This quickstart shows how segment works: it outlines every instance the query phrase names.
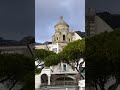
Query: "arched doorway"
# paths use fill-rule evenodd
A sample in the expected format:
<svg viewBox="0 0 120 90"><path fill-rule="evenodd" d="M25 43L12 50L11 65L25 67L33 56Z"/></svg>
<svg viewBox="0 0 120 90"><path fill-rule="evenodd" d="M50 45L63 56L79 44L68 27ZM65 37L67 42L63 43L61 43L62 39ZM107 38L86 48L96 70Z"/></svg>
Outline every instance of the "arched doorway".
<svg viewBox="0 0 120 90"><path fill-rule="evenodd" d="M66 76L67 77L64 76L62 77L60 77L55 80L55 84L58 85L74 85L75 84L75 80L74 82L73 78L68 77Z"/></svg>
<svg viewBox="0 0 120 90"><path fill-rule="evenodd" d="M41 77L41 83L45 85L49 84L48 83L48 76L46 74L42 74Z"/></svg>

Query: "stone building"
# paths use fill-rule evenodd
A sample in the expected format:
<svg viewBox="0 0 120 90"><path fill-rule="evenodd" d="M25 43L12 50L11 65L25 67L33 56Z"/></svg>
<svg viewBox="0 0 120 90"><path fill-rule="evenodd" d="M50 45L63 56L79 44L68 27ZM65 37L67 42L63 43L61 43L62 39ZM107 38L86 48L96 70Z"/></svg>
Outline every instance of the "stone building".
<svg viewBox="0 0 120 90"><path fill-rule="evenodd" d="M18 54L22 54L29 57L34 57L34 50L35 46L32 44L28 44L28 45L14 46L0 46L0 51L1 55L3 53L13 54L17 53Z"/></svg>
<svg viewBox="0 0 120 90"><path fill-rule="evenodd" d="M55 32L53 36L52 37L52 43L58 43L56 42L63 43L68 43L74 40L71 39L74 37L71 37L75 34L73 32L69 32L69 25L64 21L62 16L61 15L59 22L53 27L55 28Z"/></svg>
<svg viewBox="0 0 120 90"><path fill-rule="evenodd" d="M55 32L53 36L52 37L52 42L46 42L42 44L38 45L35 45L35 48L38 49L44 49L56 52L57 53L61 51L62 51L63 48L70 42L72 42L76 40L81 39L85 37L85 32L77 31L75 31L71 32L69 28L69 25L64 21L62 16L61 16L58 22L54 27L55 28Z"/></svg>
<svg viewBox="0 0 120 90"><path fill-rule="evenodd" d="M72 67L67 64L67 63L62 62L58 64L59 65L52 66L48 68L48 67L43 68L40 74L36 75L35 78L35 86L36 90L40 90L39 89L41 86L41 90L43 86L43 90L45 90L45 86L51 90L66 90L64 89L71 90L76 90L77 86L78 88L78 83L80 79L80 76L78 72L76 71L78 70L73 70ZM85 34L85 33L78 31L71 32L69 29L69 25L64 21L62 16L61 16L58 22L54 27L55 28L55 32L53 36L52 37L52 42L50 42L38 45L35 45L35 49L44 49L56 52L57 53L58 53L63 50L64 47L70 42L72 42L76 40L84 38ZM85 67L85 65L82 66ZM59 89L56 89L57 88Z"/></svg>
<svg viewBox="0 0 120 90"><path fill-rule="evenodd" d="M93 8L89 8L88 12L85 19L86 26L85 24L85 26L86 30L85 28L86 35L87 37L96 35L97 34L101 33L106 31L109 32L113 31L112 27L109 25L101 18L96 14L96 10Z"/></svg>

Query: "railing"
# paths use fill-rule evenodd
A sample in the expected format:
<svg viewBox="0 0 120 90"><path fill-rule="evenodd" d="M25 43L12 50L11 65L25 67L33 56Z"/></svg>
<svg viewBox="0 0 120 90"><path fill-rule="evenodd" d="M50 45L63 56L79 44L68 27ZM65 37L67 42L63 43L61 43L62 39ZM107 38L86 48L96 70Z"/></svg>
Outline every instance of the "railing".
<svg viewBox="0 0 120 90"><path fill-rule="evenodd" d="M47 86L57 86L70 85L78 85L78 84L72 81L73 82L69 81L64 81L66 82L62 81L58 81L60 82L53 82L49 85L47 83L43 83L42 82L41 87Z"/></svg>
<svg viewBox="0 0 120 90"><path fill-rule="evenodd" d="M67 85L77 85L73 82L68 81L70 82L68 82L64 81L66 82L62 81L60 82L55 82L51 83L52 86L56 86Z"/></svg>

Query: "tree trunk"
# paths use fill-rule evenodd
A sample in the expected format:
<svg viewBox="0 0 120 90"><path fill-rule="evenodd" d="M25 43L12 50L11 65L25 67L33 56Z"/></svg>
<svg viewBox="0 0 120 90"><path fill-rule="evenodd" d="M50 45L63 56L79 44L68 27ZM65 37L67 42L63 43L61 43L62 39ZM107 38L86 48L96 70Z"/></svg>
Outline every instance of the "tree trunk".
<svg viewBox="0 0 120 90"><path fill-rule="evenodd" d="M105 84L101 82L99 85L101 90L105 90L104 85Z"/></svg>
<svg viewBox="0 0 120 90"><path fill-rule="evenodd" d="M112 85L107 89L109 90L116 90L116 89L120 83L120 82L116 77L116 83Z"/></svg>
<svg viewBox="0 0 120 90"><path fill-rule="evenodd" d="M10 88L9 90L13 90L12 89L15 85L17 83L17 79Z"/></svg>
<svg viewBox="0 0 120 90"><path fill-rule="evenodd" d="M101 90L105 90L104 86L103 88L102 86Z"/></svg>
<svg viewBox="0 0 120 90"><path fill-rule="evenodd" d="M96 90L98 90L97 83L95 81L95 86Z"/></svg>

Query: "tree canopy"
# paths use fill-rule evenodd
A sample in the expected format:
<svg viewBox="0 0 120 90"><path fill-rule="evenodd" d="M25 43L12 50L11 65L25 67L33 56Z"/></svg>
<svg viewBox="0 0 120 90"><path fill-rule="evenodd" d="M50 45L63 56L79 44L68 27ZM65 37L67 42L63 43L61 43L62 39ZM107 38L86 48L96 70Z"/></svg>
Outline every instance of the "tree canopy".
<svg viewBox="0 0 120 90"><path fill-rule="evenodd" d="M82 40L78 40L70 43L69 42L67 46L65 46L65 47L61 53L62 53L66 56L68 60L73 60L82 58L80 57L83 56L85 51L85 41L83 38Z"/></svg>
<svg viewBox="0 0 120 90"><path fill-rule="evenodd" d="M69 43L68 44L68 45L64 47L63 51L60 52L60 56L62 61L67 62L72 68L76 68L79 73L80 73L80 66L81 68L80 59L83 58L84 60L85 48L85 39L81 39L83 40L79 40Z"/></svg>
<svg viewBox="0 0 120 90"><path fill-rule="evenodd" d="M45 66L49 66L48 67L53 65L57 65L60 61L60 57L59 54L55 54L53 55L49 55L49 56L45 58Z"/></svg>
<svg viewBox="0 0 120 90"><path fill-rule="evenodd" d="M117 86L116 83L118 84L118 80L119 82L120 80L118 76L120 76L119 69L120 69L119 65L120 67L120 56L119 58L120 52L120 30L116 30L112 32L105 32L95 36L88 38L86 38L86 49L85 47L86 51L86 80L88 83L94 85L92 86L100 85L98 86L102 89L100 90L105 90L105 85L110 77L113 76L116 78L116 82L115 84L109 87L109 90L115 90L115 89L118 85ZM97 90L97 86L96 89ZM120 82L119 83L120 85ZM114 89L113 88L114 86Z"/></svg>
<svg viewBox="0 0 120 90"><path fill-rule="evenodd" d="M0 54L0 83L4 84L8 89L8 90L12 90L16 84L21 85L23 90L34 90L34 59L32 58L30 58L20 54ZM29 83L28 81L29 79ZM8 84L5 84L6 83Z"/></svg>
<svg viewBox="0 0 120 90"><path fill-rule="evenodd" d="M85 41L83 38L82 40L78 40L73 42L68 43L67 46L65 46L63 50L59 53L57 54L51 55L45 58L45 64L48 66L56 65L61 62L65 62L69 64L72 68L76 68L79 73L80 71L81 64L79 62L81 58L84 58L85 50Z"/></svg>
<svg viewBox="0 0 120 90"><path fill-rule="evenodd" d="M46 66L48 66L48 64L50 64L51 63L51 61L49 62L48 59L46 60L45 58L50 57L51 55L55 55L55 53L51 51L48 50L45 50L45 49L35 49L35 62L36 62L35 71L36 74L39 74L41 70L44 68L45 64L47 64ZM40 67L39 69L38 67ZM47 61L48 61L48 62ZM53 63L54 63L54 62Z"/></svg>

